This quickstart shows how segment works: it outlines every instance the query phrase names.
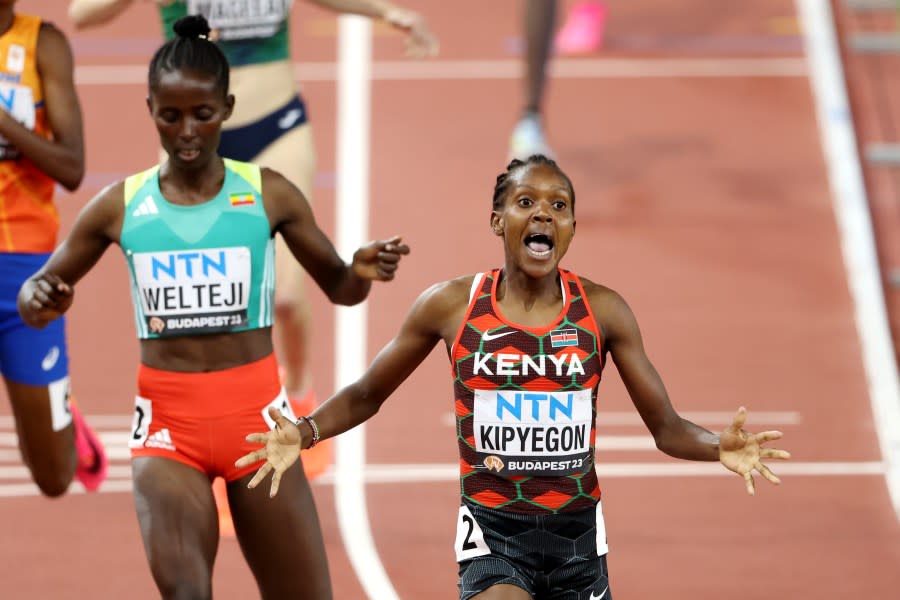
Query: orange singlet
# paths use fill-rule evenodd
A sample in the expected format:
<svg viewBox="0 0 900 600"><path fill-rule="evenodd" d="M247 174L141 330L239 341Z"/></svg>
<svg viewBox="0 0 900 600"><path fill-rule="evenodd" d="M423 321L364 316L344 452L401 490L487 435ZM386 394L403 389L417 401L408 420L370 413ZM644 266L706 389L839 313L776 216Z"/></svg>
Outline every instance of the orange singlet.
<svg viewBox="0 0 900 600"><path fill-rule="evenodd" d="M54 249L59 225L59 216L53 201L55 182L41 171L16 148L0 136L0 252L13 253L49 253ZM9 30L0 37L0 107L25 126L43 137L51 137L36 59L37 43L42 21L40 17L16 14Z"/></svg>

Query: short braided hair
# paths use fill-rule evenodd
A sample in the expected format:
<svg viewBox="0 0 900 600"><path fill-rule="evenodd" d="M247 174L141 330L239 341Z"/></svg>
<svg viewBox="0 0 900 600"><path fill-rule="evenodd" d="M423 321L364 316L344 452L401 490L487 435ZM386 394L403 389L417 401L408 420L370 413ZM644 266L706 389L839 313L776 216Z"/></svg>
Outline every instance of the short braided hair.
<svg viewBox="0 0 900 600"><path fill-rule="evenodd" d="M511 184L511 175L519 169L535 164L546 165L554 169L563 177L567 184L571 193L572 209L574 215L575 201L575 192L574 187L570 179L554 160L542 154L530 155L526 160L514 159L507 165L506 171L497 176L493 196L492 206L493 210L500 210L503 206L506 194Z"/></svg>

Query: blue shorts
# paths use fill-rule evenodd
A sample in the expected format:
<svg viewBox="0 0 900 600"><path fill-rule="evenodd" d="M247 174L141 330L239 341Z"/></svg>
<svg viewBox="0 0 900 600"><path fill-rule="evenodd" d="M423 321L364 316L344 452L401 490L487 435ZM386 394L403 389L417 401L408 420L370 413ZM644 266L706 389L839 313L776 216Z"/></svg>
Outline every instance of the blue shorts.
<svg viewBox="0 0 900 600"><path fill-rule="evenodd" d="M41 330L27 326L18 314L16 301L19 290L23 282L41 268L50 254L32 254L0 253L0 373L6 378L17 383L42 386L64 378L68 375L68 359L65 338L64 318L57 319Z"/></svg>
<svg viewBox="0 0 900 600"><path fill-rule="evenodd" d="M240 127L222 130L218 152L223 157L245 162L250 162L258 156L269 146L287 132L304 124L308 121L308 115L304 102L299 96L295 96L291 101L272 113L256 121Z"/></svg>

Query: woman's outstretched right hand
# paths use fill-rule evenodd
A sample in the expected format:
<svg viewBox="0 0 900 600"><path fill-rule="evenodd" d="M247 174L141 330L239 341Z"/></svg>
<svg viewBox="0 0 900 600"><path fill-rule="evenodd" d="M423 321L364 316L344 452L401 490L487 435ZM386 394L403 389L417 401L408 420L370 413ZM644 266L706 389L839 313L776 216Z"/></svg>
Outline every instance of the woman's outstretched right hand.
<svg viewBox="0 0 900 600"><path fill-rule="evenodd" d="M74 289L57 276L51 273L44 272L37 276L29 278L22 286L17 297L17 307L22 320L31 327L42 328L61 316L70 308L74 298Z"/></svg>
<svg viewBox="0 0 900 600"><path fill-rule="evenodd" d="M301 438L300 431L296 425L283 415L280 410L274 407L269 407L269 415L275 422L275 428L269 432L249 434L246 438L247 442L262 444L263 448L249 453L237 460L234 465L240 468L249 466L260 461L265 461L248 484L248 488L254 488L271 472L273 473L269 496L273 497L277 494L282 475L299 457L301 446Z"/></svg>

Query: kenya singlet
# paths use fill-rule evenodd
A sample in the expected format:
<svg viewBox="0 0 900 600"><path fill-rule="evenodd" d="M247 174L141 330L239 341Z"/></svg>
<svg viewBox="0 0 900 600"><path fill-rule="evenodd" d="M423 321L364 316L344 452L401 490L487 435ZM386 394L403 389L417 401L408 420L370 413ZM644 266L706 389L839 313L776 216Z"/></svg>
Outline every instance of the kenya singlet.
<svg viewBox="0 0 900 600"><path fill-rule="evenodd" d="M49 253L55 248L59 219L53 200L55 181L40 170L15 147L0 136L0 252L17 253ZM41 22L39 17L17 14L7 32L0 36L0 101L2 108L23 125L42 137L49 138L50 132L43 96L43 90L37 67L36 51Z"/></svg>
<svg viewBox="0 0 900 600"><path fill-rule="evenodd" d="M159 189L159 166L127 178L125 184L125 212L120 244L128 261L138 337L142 339L179 335L235 332L272 326L273 315L274 273L274 244L261 196L261 171L256 165L225 159L225 179L221 190L212 200L196 205L178 205L167 202Z"/></svg>
<svg viewBox="0 0 900 600"><path fill-rule="evenodd" d="M559 270L564 302L559 316L547 327L535 328L510 323L501 315L495 299L500 270L476 276L467 313L451 352L461 473L461 493L465 500L493 509L521 513L551 513L575 511L593 507L601 496L594 465L596 394L603 366L602 339L577 275Z"/></svg>

